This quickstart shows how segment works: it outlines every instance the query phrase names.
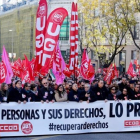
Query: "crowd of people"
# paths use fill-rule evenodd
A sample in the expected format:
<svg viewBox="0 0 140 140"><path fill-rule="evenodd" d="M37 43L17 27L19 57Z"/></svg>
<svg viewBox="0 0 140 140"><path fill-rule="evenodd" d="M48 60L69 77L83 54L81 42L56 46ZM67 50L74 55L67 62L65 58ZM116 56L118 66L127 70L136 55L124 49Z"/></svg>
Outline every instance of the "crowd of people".
<svg viewBox="0 0 140 140"><path fill-rule="evenodd" d="M91 82L87 80L82 79L82 77L76 78L78 79L72 77L68 78L65 78L63 84L57 85L55 82L50 76L44 77L40 81L36 76L35 81L34 81L30 83L26 83L23 85L21 80L16 78L12 78L12 84L8 85L6 83L2 83L0 86L0 103L7 102L7 103L12 102L22 103L31 102L40 102L44 103L45 101L46 103L53 102L51 103L58 102L66 102L71 101L80 102L85 101L88 103L97 101L101 101L101 100L106 102L109 100L139 100L140 98L140 81L138 77L132 78L127 75L120 76L119 78L115 78L113 79L111 84L109 85L104 81L102 75L96 75L94 80Z"/></svg>

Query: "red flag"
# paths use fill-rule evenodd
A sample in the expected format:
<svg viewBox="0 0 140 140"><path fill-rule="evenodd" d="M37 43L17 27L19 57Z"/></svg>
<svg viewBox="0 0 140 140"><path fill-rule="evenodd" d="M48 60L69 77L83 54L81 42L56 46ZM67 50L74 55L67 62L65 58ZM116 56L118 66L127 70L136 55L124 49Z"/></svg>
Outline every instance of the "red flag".
<svg viewBox="0 0 140 140"><path fill-rule="evenodd" d="M30 80L34 81L32 80L34 80L34 76L30 62L27 57L28 56L24 55L25 59L25 66L26 68L29 73ZM32 63L33 63L33 62L32 61ZM32 65L33 67L33 64Z"/></svg>
<svg viewBox="0 0 140 140"><path fill-rule="evenodd" d="M93 75L94 77L95 71L91 62L91 59L89 59L88 70L88 75L87 73L88 79L92 79Z"/></svg>
<svg viewBox="0 0 140 140"><path fill-rule="evenodd" d="M72 73L71 72L70 70L69 72L69 66L70 65L66 64L66 69L62 72L66 75L64 76L70 77Z"/></svg>
<svg viewBox="0 0 140 140"><path fill-rule="evenodd" d="M30 75L31 73L31 80L33 81L35 76L34 67L35 63L35 59L33 58L30 62L31 71Z"/></svg>
<svg viewBox="0 0 140 140"><path fill-rule="evenodd" d="M130 77L135 77L136 76L136 72L134 70L132 62L131 61L127 72L128 75L132 76Z"/></svg>
<svg viewBox="0 0 140 140"><path fill-rule="evenodd" d="M45 73L47 74L48 72L52 57L56 49L56 47L58 40L61 26L66 16L68 16L68 13L66 9L62 8L58 8L51 12L51 13L48 18L46 28L45 40L44 44L42 60L42 66L41 73Z"/></svg>
<svg viewBox="0 0 140 140"><path fill-rule="evenodd" d="M75 25L76 25L75 22L76 24L75 17L75 6L74 1L72 4L71 17L70 32L70 53L69 66L69 70L74 73L74 68L75 64L74 66L75 62L75 35L76 33L75 28L76 30Z"/></svg>
<svg viewBox="0 0 140 140"><path fill-rule="evenodd" d="M119 77L119 73L115 64L114 65L114 73L116 77Z"/></svg>
<svg viewBox="0 0 140 140"><path fill-rule="evenodd" d="M91 60L89 60L86 50L84 50L82 58L81 66L80 71L83 78L87 80L91 80L93 77L95 72L93 67L91 63Z"/></svg>
<svg viewBox="0 0 140 140"><path fill-rule="evenodd" d="M79 71L77 70L78 68L78 7L76 2L75 11L75 55L74 68L75 71ZM75 76L77 77L76 74Z"/></svg>
<svg viewBox="0 0 140 140"><path fill-rule="evenodd" d="M11 63L12 70L15 76L20 77L21 77L21 70L22 68L21 63L21 59L20 58L13 63Z"/></svg>
<svg viewBox="0 0 140 140"><path fill-rule="evenodd" d="M106 76L104 77L104 81L108 82L106 83L110 85L112 81L115 76L114 68L113 64L111 64L108 69Z"/></svg>
<svg viewBox="0 0 140 140"><path fill-rule="evenodd" d="M30 78L31 72L30 70L32 69L29 68L30 64L26 56L27 55L24 55L25 59L26 60L22 60L22 69L21 73L22 77L21 75L22 83L23 84L27 83L25 82L30 82L31 80L31 76Z"/></svg>
<svg viewBox="0 0 140 140"><path fill-rule="evenodd" d="M100 74L101 74L102 70L100 67L97 72Z"/></svg>
<svg viewBox="0 0 140 140"><path fill-rule="evenodd" d="M75 77L79 77L80 75L80 69L77 67L75 70Z"/></svg>
<svg viewBox="0 0 140 140"><path fill-rule="evenodd" d="M108 69L107 68L103 68L103 75L105 76L107 73Z"/></svg>
<svg viewBox="0 0 140 140"><path fill-rule="evenodd" d="M138 60L134 60L134 64L136 67L137 70L139 67Z"/></svg>
<svg viewBox="0 0 140 140"><path fill-rule="evenodd" d="M0 64L0 83L2 83L6 80L7 72L6 66L4 62L2 61Z"/></svg>
<svg viewBox="0 0 140 140"><path fill-rule="evenodd" d="M47 16L48 7L47 6L47 1L45 0L40 0L39 5L37 10L36 19L36 58L34 70L37 72L39 72L41 68L41 64L42 60L43 50L45 35L46 30Z"/></svg>
<svg viewBox="0 0 140 140"><path fill-rule="evenodd" d="M25 60L22 60L22 65L21 76L22 84L25 84L26 82L30 82L29 71L27 69Z"/></svg>

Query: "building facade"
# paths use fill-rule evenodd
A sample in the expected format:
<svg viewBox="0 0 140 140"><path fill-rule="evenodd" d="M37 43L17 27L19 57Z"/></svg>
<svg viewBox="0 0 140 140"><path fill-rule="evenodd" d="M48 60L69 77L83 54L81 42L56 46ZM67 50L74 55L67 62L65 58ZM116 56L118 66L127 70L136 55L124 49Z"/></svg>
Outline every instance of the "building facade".
<svg viewBox="0 0 140 140"><path fill-rule="evenodd" d="M15 59L19 58L17 57L23 58L23 55L26 54L30 60L31 59L35 56L35 33L36 13L38 5L39 0L26 0L29 2L27 3L23 3L23 5L22 5L10 10L6 10L1 9L0 16L0 45L1 49L0 50L0 55L2 51L2 46L5 45L7 52L11 54L12 52L17 55ZM61 28L59 40L60 46L62 53L63 57L68 61L70 43L69 42L69 37L70 21L71 9L71 5L73 1L69 0L60 0L62 1L54 0L48 0L48 13L50 14L54 9L59 7L63 7L67 10L69 15L65 19Z"/></svg>

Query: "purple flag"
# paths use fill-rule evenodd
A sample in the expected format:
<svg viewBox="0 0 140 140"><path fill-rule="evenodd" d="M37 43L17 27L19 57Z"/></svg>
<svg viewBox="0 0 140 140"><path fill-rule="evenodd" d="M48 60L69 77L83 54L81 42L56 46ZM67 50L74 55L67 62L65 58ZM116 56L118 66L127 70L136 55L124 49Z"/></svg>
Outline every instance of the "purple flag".
<svg viewBox="0 0 140 140"><path fill-rule="evenodd" d="M55 76L56 80L56 83L57 85L62 84L65 78L65 76L63 72L65 70L66 66L65 62L63 58L59 47L59 42L56 48L56 51L53 63L53 72Z"/></svg>

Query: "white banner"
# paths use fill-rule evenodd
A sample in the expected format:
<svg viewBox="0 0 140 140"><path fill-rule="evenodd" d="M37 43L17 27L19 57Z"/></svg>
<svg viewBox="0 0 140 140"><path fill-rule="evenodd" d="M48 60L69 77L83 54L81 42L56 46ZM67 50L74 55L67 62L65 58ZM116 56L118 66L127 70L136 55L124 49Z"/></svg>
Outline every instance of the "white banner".
<svg viewBox="0 0 140 140"><path fill-rule="evenodd" d="M41 135L64 134L74 134L78 133L99 132L111 132L134 131L140 131L140 101L136 100L137 101L110 101L106 103L102 101L91 103L85 103L87 102L79 103L74 102L64 103L28 103L24 104L10 103L9 104L5 103L0 104L0 137L7 136L18 136L37 135Z"/></svg>

